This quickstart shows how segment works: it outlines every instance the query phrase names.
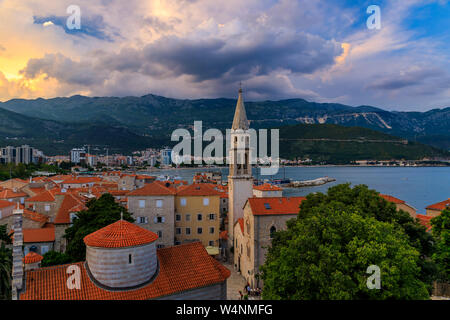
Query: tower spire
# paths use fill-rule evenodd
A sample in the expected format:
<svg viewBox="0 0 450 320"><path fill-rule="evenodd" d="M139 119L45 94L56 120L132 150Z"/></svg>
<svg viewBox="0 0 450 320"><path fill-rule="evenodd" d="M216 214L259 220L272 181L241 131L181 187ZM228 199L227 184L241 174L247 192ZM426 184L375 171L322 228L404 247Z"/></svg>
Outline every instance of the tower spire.
<svg viewBox="0 0 450 320"><path fill-rule="evenodd" d="M242 87L240 82L240 87L239 92L238 99L235 111L232 127L233 130L241 129L244 130L248 130L249 128L248 120L247 119L246 112L242 96Z"/></svg>

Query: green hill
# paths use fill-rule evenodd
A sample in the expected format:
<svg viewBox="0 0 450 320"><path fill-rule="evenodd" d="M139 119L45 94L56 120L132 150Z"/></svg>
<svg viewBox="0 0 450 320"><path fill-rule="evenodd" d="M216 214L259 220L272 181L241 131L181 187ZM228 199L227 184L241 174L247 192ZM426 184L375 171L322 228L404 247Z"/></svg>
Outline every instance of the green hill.
<svg viewBox="0 0 450 320"><path fill-rule="evenodd" d="M316 125L307 125L302 124L296 125L280 127L280 156L287 159L304 158L309 158L316 162L323 162L337 164L342 164L349 163L354 160L387 160L396 159L419 160L425 157L449 157L450 153L433 147L416 142L407 141L407 140L366 128L358 127L346 127L328 124Z"/></svg>

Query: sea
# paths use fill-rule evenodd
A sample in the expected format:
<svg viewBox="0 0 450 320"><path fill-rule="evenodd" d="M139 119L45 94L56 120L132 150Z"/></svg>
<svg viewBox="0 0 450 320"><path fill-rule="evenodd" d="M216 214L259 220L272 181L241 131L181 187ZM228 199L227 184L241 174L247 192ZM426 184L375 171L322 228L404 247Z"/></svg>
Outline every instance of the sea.
<svg viewBox="0 0 450 320"><path fill-rule="evenodd" d="M253 176L262 179L276 179L289 178L293 180L310 180L327 176L337 180L320 186L297 188L284 188L283 196L304 196L314 192L326 192L329 187L343 183L349 183L353 186L363 184L381 193L390 195L405 201L416 209L418 213L425 214L427 206L450 198L450 167L367 167L345 166L313 166L309 167L281 167L276 175L270 176L261 176L259 168L253 168ZM157 176L166 175L173 177L178 177L191 183L196 172L213 171L221 171L225 182L228 174L228 168L184 168L180 169L160 170L146 173Z"/></svg>

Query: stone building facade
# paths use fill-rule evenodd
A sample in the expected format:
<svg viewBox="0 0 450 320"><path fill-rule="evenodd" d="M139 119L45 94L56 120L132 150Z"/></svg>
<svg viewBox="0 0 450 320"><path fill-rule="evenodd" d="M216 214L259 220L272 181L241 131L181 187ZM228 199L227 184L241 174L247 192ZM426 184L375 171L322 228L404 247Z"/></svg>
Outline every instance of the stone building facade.
<svg viewBox="0 0 450 320"><path fill-rule="evenodd" d="M288 198L284 197L258 198L249 198L244 207L244 216L235 223L234 228L235 234L234 245L235 249L234 256L234 267L245 278L252 288L261 287L263 284L258 275L260 271L259 267L264 264L267 251L267 247L271 245L272 236L274 232L286 229L286 222L291 219L297 217L299 210L300 203L306 198L302 197L294 197Z"/></svg>

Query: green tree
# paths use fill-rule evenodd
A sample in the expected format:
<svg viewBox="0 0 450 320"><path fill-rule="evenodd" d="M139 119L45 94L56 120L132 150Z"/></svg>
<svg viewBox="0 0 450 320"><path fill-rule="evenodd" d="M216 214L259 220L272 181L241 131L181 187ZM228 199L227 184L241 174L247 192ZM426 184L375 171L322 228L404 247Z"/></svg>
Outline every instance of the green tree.
<svg viewBox="0 0 450 320"><path fill-rule="evenodd" d="M6 248L3 242L0 247L0 300L11 300L11 284L12 262L12 250Z"/></svg>
<svg viewBox="0 0 450 320"><path fill-rule="evenodd" d="M44 254L41 264L42 267L46 267L51 266L65 264L73 262L72 257L65 253L62 253L54 251L48 251L48 252Z"/></svg>
<svg viewBox="0 0 450 320"><path fill-rule="evenodd" d="M439 274L438 281L450 283L450 208L446 208L448 209L443 210L441 214L435 218L431 219L432 232L435 237L436 241L435 247L435 251L433 255L433 259L438 266Z"/></svg>
<svg viewBox="0 0 450 320"><path fill-rule="evenodd" d="M72 226L66 229L65 236L68 242L66 253L71 257L73 261L83 261L85 258L86 248L83 239L87 235L115 222L121 218L121 214L123 214L123 219L133 223L134 220L126 209L115 202L114 197L110 194L107 193L102 195L99 199L94 199L87 203L88 209L78 213L74 219Z"/></svg>
<svg viewBox="0 0 450 320"><path fill-rule="evenodd" d="M264 285L263 297L267 299L428 299L431 283L427 281L432 278L424 269L424 252L431 249L431 240L412 218L405 212L396 210L395 206L381 198L378 193L362 185L352 188L347 184L329 188L327 194L310 194L302 203L300 212L297 218L287 222L287 230L276 232L264 264L261 268ZM369 276L366 271L370 265L378 265L381 271L381 290L367 288L366 281Z"/></svg>
<svg viewBox="0 0 450 320"><path fill-rule="evenodd" d="M12 240L10 235L7 232L7 226L6 224L4 225L0 225L0 242L4 242L6 244L12 244Z"/></svg>

